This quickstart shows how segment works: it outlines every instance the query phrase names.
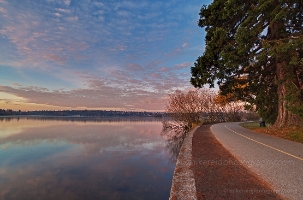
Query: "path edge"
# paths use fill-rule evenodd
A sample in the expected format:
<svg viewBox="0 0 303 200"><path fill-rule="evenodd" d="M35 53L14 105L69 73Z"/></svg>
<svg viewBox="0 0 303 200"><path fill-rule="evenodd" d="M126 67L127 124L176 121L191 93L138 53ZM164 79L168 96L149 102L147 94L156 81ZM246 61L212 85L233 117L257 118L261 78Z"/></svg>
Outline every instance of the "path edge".
<svg viewBox="0 0 303 200"><path fill-rule="evenodd" d="M194 171L193 173L194 168L192 158L192 141L193 135L197 128L201 126L197 126L190 131L189 131L184 140L177 159L176 165L173 176L172 183L169 200L183 199L190 200L197 200L197 193L194 175Z"/></svg>

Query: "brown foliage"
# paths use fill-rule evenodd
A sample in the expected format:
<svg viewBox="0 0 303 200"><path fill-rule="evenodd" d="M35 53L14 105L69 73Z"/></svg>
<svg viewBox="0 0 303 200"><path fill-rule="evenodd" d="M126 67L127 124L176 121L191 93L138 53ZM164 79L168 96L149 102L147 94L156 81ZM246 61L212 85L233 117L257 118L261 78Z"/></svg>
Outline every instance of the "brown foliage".
<svg viewBox="0 0 303 200"><path fill-rule="evenodd" d="M183 126L190 128L196 124L203 123L208 123L228 121L238 121L243 120L245 112L244 111L244 103L239 101L233 101L233 96L231 95L224 96L217 93L211 90L204 89L202 90L191 90L185 93L180 91L176 91L169 95L169 101L166 110L169 116L173 119L174 123ZM171 123L170 126L174 126Z"/></svg>

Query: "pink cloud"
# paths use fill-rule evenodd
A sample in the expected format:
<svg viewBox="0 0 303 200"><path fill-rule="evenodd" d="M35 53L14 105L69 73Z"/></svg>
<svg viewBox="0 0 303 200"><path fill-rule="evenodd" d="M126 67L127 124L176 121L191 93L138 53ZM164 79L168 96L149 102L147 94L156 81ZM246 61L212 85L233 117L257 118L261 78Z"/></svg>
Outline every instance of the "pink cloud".
<svg viewBox="0 0 303 200"><path fill-rule="evenodd" d="M134 88L128 89L117 88L106 85L104 81L100 81L94 80L90 84L88 89L60 90L48 90L47 88L33 87L27 87L17 86L13 87L7 86L0 86L0 91L6 93L14 95L19 97L23 97L27 103L32 103L49 105L56 106L78 108L76 107L99 108L116 108L122 110L128 109L127 105L132 105L133 108L141 110L163 110L165 106L163 99L167 94L162 93L155 93L146 91L139 89Z"/></svg>
<svg viewBox="0 0 303 200"><path fill-rule="evenodd" d="M0 7L0 12L5 13L7 13L7 10L3 9L5 8Z"/></svg>
<svg viewBox="0 0 303 200"><path fill-rule="evenodd" d="M181 64L179 64L174 66L175 69L180 69L189 68L191 64L190 62L185 62Z"/></svg>
<svg viewBox="0 0 303 200"><path fill-rule="evenodd" d="M165 72L167 72L171 70L172 69L165 67L161 67L163 68L159 68L158 71Z"/></svg>
<svg viewBox="0 0 303 200"><path fill-rule="evenodd" d="M128 70L132 72L138 71L142 71L144 69L140 66L142 65L132 63L130 64L128 64L126 68Z"/></svg>
<svg viewBox="0 0 303 200"><path fill-rule="evenodd" d="M62 63L68 60L69 58L64 56L60 56L55 54L47 54L49 55L45 55L44 58L50 60L55 61L59 63Z"/></svg>
<svg viewBox="0 0 303 200"><path fill-rule="evenodd" d="M152 73L151 72L150 77L157 79L160 79L162 77L161 74L157 73Z"/></svg>
<svg viewBox="0 0 303 200"><path fill-rule="evenodd" d="M157 66L162 62L158 60L155 60L150 62L145 66L148 68L153 68Z"/></svg>

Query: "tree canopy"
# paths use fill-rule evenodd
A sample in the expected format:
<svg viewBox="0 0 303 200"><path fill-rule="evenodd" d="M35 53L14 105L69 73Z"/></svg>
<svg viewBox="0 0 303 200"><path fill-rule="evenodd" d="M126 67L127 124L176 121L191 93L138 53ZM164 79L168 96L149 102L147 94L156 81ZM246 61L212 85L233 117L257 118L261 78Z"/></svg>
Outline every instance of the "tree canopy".
<svg viewBox="0 0 303 200"><path fill-rule="evenodd" d="M205 27L207 33L205 38L206 46L205 52L197 60L191 70L192 75L191 82L195 87L202 87L207 84L213 87L218 84L222 95L231 93L239 100L249 102L267 121L279 126L302 123L303 115L303 32L303 0L248 0L244 1L238 0L215 0L210 5L202 7L200 11L200 18L198 24L201 27Z"/></svg>

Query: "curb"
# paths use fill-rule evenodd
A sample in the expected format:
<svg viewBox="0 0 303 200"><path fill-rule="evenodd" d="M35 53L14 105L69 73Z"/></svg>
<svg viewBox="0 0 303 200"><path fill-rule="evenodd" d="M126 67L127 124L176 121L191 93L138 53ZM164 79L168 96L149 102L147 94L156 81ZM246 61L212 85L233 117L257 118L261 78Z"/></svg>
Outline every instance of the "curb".
<svg viewBox="0 0 303 200"><path fill-rule="evenodd" d="M199 126L197 126L188 133L183 142L176 164L173 177L169 200L183 199L190 200L197 200L197 194L193 170L192 153L192 141L193 135L196 130Z"/></svg>

